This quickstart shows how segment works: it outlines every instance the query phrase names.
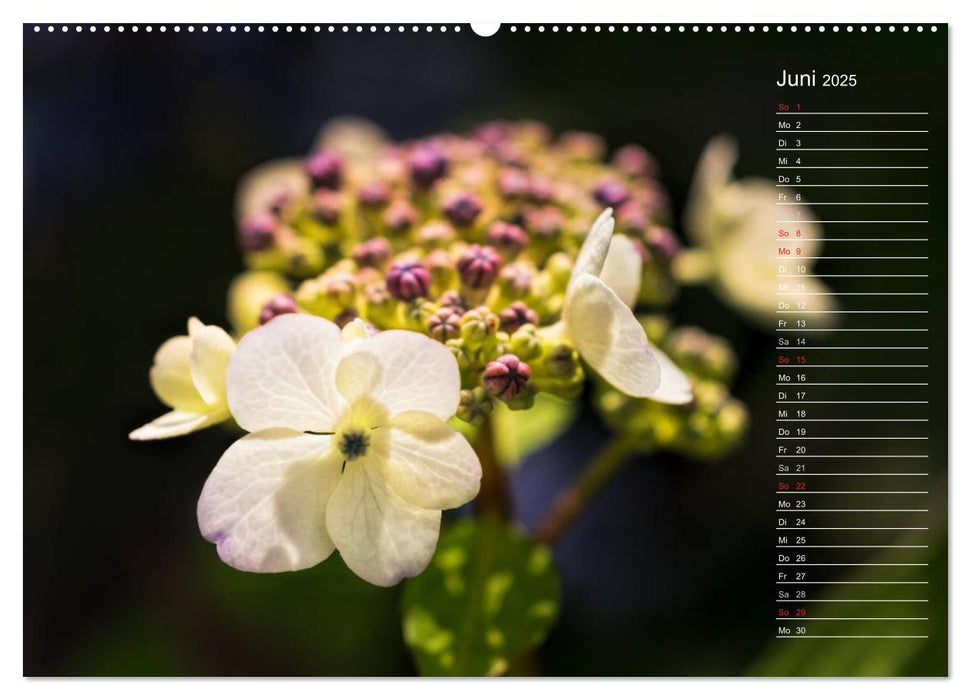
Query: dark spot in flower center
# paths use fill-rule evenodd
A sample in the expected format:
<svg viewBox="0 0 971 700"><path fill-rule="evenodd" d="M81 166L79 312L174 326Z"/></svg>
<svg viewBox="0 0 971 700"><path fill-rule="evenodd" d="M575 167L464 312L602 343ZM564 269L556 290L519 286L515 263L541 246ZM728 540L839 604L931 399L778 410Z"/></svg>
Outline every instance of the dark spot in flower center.
<svg viewBox="0 0 971 700"><path fill-rule="evenodd" d="M349 431L342 434L338 444L338 448L345 457L347 461L352 461L365 455L370 445L370 438L368 434L362 431Z"/></svg>

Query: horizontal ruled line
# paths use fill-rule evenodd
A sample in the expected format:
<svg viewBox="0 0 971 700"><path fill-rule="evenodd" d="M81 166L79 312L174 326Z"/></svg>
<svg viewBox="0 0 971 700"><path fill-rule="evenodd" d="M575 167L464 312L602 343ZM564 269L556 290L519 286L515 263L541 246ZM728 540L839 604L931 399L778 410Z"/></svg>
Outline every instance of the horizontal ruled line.
<svg viewBox="0 0 971 700"><path fill-rule="evenodd" d="M848 151L859 152L863 151L870 152L925 152L929 150L928 148L917 147L909 148L888 148L884 147L874 148L818 148L796 147L775 148L776 151Z"/></svg>
<svg viewBox="0 0 971 700"><path fill-rule="evenodd" d="M887 567L891 566L895 567L918 566L928 566L928 563L869 563L847 562L845 563L777 563L776 567L805 567L814 566L859 567L863 566L878 567Z"/></svg>
<svg viewBox="0 0 971 700"><path fill-rule="evenodd" d="M801 133L929 133L929 130L817 130L795 129L785 129L783 130L776 130L776 133L798 134Z"/></svg>
<svg viewBox="0 0 971 700"><path fill-rule="evenodd" d="M835 169L839 170L870 169L883 169L887 170L896 169L928 169L930 166L805 166L797 165L795 166L774 166L778 169L797 169L801 170L808 169Z"/></svg>
<svg viewBox="0 0 971 700"><path fill-rule="evenodd" d="M789 188L796 187L800 188L813 187L866 187L870 188L889 187L929 187L929 184L800 184L792 186L787 184L776 184L776 188Z"/></svg>
<svg viewBox="0 0 971 700"><path fill-rule="evenodd" d="M777 202L776 206L828 206L832 205L841 206L929 206L929 202L809 202L804 201L795 203L783 202ZM915 167L927 167L925 166L912 166Z"/></svg>
<svg viewBox="0 0 971 700"><path fill-rule="evenodd" d="M928 458L928 455L864 455L777 455L776 459L796 459L819 458L852 458L856 459L873 458L883 459L898 458L910 458L921 459Z"/></svg>
<svg viewBox="0 0 971 700"><path fill-rule="evenodd" d="M812 617L800 616L798 617L777 617L776 620L780 621L799 620L797 621L810 620L843 621L929 621L928 617ZM801 602L801 598L800 600L796 602Z"/></svg>
<svg viewBox="0 0 971 700"><path fill-rule="evenodd" d="M926 220L777 220L777 223L858 223L890 223L899 224L914 223L925 224L930 222Z"/></svg>
<svg viewBox="0 0 971 700"><path fill-rule="evenodd" d="M777 404L895 404L928 404L927 400L901 401L854 401L850 400L846 401L816 401L794 400L792 401L776 401Z"/></svg>
<svg viewBox="0 0 971 700"><path fill-rule="evenodd" d="M929 386L928 382L834 382L777 382L775 386Z"/></svg>
<svg viewBox="0 0 971 700"><path fill-rule="evenodd" d="M928 549L929 545L777 545L776 548L790 549L811 548L884 548L890 549L903 548L909 549L913 548Z"/></svg>
<svg viewBox="0 0 971 700"><path fill-rule="evenodd" d="M807 530L863 530L867 531L886 530L900 531L921 530L925 531L930 529L927 527L776 527L775 530L792 530L796 531Z"/></svg>
<svg viewBox="0 0 971 700"><path fill-rule="evenodd" d="M776 639L929 639L928 635L776 635Z"/></svg>
<svg viewBox="0 0 971 700"><path fill-rule="evenodd" d="M775 368L870 368L929 368L928 364L893 364L895 365L854 364L777 364Z"/></svg>
<svg viewBox="0 0 971 700"><path fill-rule="evenodd" d="M777 332L793 332L797 333L814 332L831 332L835 331L848 332L927 332L928 328L797 328L795 329L776 329Z"/></svg>
<svg viewBox="0 0 971 700"><path fill-rule="evenodd" d="M929 346L800 346L776 346L776 350L928 350Z"/></svg>
<svg viewBox="0 0 971 700"><path fill-rule="evenodd" d="M856 585L928 585L928 581L799 581L789 582L781 581L776 583L780 585L810 585L833 584Z"/></svg>
<svg viewBox="0 0 971 700"><path fill-rule="evenodd" d="M898 436L866 436L862 437L856 436L853 437L843 436L811 437L804 436L800 437L776 437L777 440L867 440L925 440L929 439L928 437Z"/></svg>
<svg viewBox="0 0 971 700"><path fill-rule="evenodd" d="M929 512L928 509L807 509L801 508L803 509L776 509L776 512Z"/></svg>
<svg viewBox="0 0 971 700"><path fill-rule="evenodd" d="M796 602L800 603L805 602L836 602L853 603L862 602L875 603L898 602L925 603L930 602L926 599L777 599L776 602L781 603Z"/></svg>
<svg viewBox="0 0 971 700"><path fill-rule="evenodd" d="M777 292L775 296L928 296L928 292ZM852 239L855 240L874 240L872 239Z"/></svg>
<svg viewBox="0 0 971 700"><path fill-rule="evenodd" d="M891 476L895 477L900 476L905 477L909 476L914 477L924 477L929 476L929 473L903 473L899 472L891 473L855 473L839 472L833 473L807 472L803 471L801 472L779 472L775 474L776 477L791 478L800 478L808 476L837 476L858 477L863 476L870 477L877 476L882 477Z"/></svg>
<svg viewBox="0 0 971 700"><path fill-rule="evenodd" d="M929 112L824 112L789 111L785 112L777 112L774 114L783 116L822 115L895 115L924 116L929 115Z"/></svg>
<svg viewBox="0 0 971 700"><path fill-rule="evenodd" d="M904 238L900 237L882 238L838 238L828 237L826 238L799 238L796 242L891 242L927 242L931 239L925 238ZM797 239L780 238L775 239L777 243L791 242Z"/></svg>

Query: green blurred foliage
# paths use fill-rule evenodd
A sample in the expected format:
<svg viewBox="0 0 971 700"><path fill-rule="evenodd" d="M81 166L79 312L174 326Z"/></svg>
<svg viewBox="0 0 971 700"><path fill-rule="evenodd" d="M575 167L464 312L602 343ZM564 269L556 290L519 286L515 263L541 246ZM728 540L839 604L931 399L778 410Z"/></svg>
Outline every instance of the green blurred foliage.
<svg viewBox="0 0 971 700"><path fill-rule="evenodd" d="M830 638L797 638L775 639L747 670L746 675L769 676L837 676L860 677L947 675L947 638L944 621L947 617L946 587L940 596L935 588L931 594L924 586L853 585L840 584L821 589L819 597L838 600L883 600L896 597L902 598L927 599L927 603L875 603L869 602L805 604L811 618L811 635L883 635L916 636L928 634L929 638L838 639ZM941 540L931 547L928 566L922 575L930 582L941 583L947 580L947 540ZM899 550L891 549L870 558L867 563L879 569L878 565L899 560ZM926 617L930 620L880 620L874 621L819 619L836 617L847 618L886 617ZM800 624L798 617L778 624L792 628ZM905 544L913 538L901 538L899 542Z"/></svg>
<svg viewBox="0 0 971 700"><path fill-rule="evenodd" d="M530 454L552 443L570 427L575 419L579 409L578 402L565 401L545 393L536 394L532 408L527 411L513 411L498 401L494 413L496 449L501 465L514 469Z"/></svg>
<svg viewBox="0 0 971 700"><path fill-rule="evenodd" d="M503 674L517 658L543 641L557 616L560 602L560 583L550 550L545 546L531 541L504 523L494 519L465 520L450 528L442 537L435 557L425 573L405 584L403 624L405 638L423 675L474 676Z"/></svg>

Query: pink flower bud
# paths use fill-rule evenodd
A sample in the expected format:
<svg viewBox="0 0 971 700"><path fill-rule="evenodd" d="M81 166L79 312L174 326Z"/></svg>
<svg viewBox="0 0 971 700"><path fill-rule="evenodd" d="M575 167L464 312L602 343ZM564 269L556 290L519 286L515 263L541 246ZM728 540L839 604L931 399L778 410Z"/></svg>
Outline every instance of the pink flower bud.
<svg viewBox="0 0 971 700"><path fill-rule="evenodd" d="M275 241L275 235L278 224L278 220L270 213L255 213L247 216L241 221L238 233L238 241L241 249L246 252L256 252L272 247Z"/></svg>
<svg viewBox="0 0 971 700"><path fill-rule="evenodd" d="M385 206L388 202L390 198L390 189L388 185L381 181L375 181L363 185L358 189L357 194L358 200L362 207L369 208L379 208Z"/></svg>
<svg viewBox="0 0 971 700"><path fill-rule="evenodd" d="M408 158L408 169L412 180L418 187L428 187L438 180L445 176L448 170L448 160L438 147L433 144L423 144L413 149Z"/></svg>
<svg viewBox="0 0 971 700"><path fill-rule="evenodd" d="M595 187L593 191L594 198L600 206L608 207L619 208L630 199L631 194L629 190L624 184L617 180L607 179L599 182Z"/></svg>
<svg viewBox="0 0 971 700"><path fill-rule="evenodd" d="M499 314L501 330L511 334L524 325L529 324L537 325L539 316L522 301L515 301L508 307Z"/></svg>
<svg viewBox="0 0 971 700"><path fill-rule="evenodd" d="M430 336L444 343L446 340L458 337L460 329L461 317L461 313L454 308L446 306L438 310L427 319L426 323Z"/></svg>
<svg viewBox="0 0 971 700"><path fill-rule="evenodd" d="M427 296L431 282L431 277L429 271L420 261L401 261L393 264L385 277L389 293L395 298L404 301L411 301L418 298Z"/></svg>
<svg viewBox="0 0 971 700"><path fill-rule="evenodd" d="M360 268L369 267L378 269L383 268L385 264L389 259L391 255L391 247L387 239L380 237L376 237L367 240L357 245L352 253L355 261Z"/></svg>
<svg viewBox="0 0 971 700"><path fill-rule="evenodd" d="M535 175L530 178L529 185L529 198L533 201L539 203L544 203L552 200L554 192L553 185L549 180L544 177Z"/></svg>
<svg viewBox="0 0 971 700"><path fill-rule="evenodd" d="M459 291L453 290L448 290L442 294L437 303L442 307L447 307L453 309L462 316L468 309L468 304Z"/></svg>
<svg viewBox="0 0 971 700"><path fill-rule="evenodd" d="M496 180L497 187L502 197L509 199L521 198L526 196L529 192L530 183L530 179L527 173L519 168L509 167L504 167L497 173Z"/></svg>
<svg viewBox="0 0 971 700"><path fill-rule="evenodd" d="M261 309L259 316L259 321L260 325L264 325L277 316L290 313L296 313L298 310L298 306L292 295L288 293L283 292L276 294L266 301Z"/></svg>
<svg viewBox="0 0 971 700"><path fill-rule="evenodd" d="M304 163L304 168L313 188L317 189L321 188L333 190L339 189L341 185L343 169L343 163L339 154L331 149L325 148L311 155Z"/></svg>
<svg viewBox="0 0 971 700"><path fill-rule="evenodd" d="M486 240L493 247L508 257L514 257L526 247L529 241L526 232L519 226L501 221L495 221L488 227Z"/></svg>
<svg viewBox="0 0 971 700"><path fill-rule="evenodd" d="M541 238L549 240L555 238L561 234L565 225L565 218L561 211L551 205L538 208L534 208L527 211L525 217L526 226L529 231Z"/></svg>
<svg viewBox="0 0 971 700"><path fill-rule="evenodd" d="M319 223L326 225L332 225L336 224L340 217L342 200L341 196L338 192L326 189L320 189L314 193L313 199L311 203L310 212L311 216Z"/></svg>
<svg viewBox="0 0 971 700"><path fill-rule="evenodd" d="M641 146L631 144L622 147L617 150L612 159L614 165L629 177L654 177L657 173L657 164L653 157Z"/></svg>
<svg viewBox="0 0 971 700"><path fill-rule="evenodd" d="M504 401L511 401L525 390L531 376L530 366L513 354L506 354L487 364L482 376L483 385L488 393Z"/></svg>
<svg viewBox="0 0 971 700"><path fill-rule="evenodd" d="M440 246L448 243L454 240L456 236L455 232L451 225L443 221L432 221L422 226L417 233L418 242L424 246L431 247Z"/></svg>
<svg viewBox="0 0 971 700"><path fill-rule="evenodd" d="M680 252L681 248L680 242L674 233L669 229L662 227L654 226L649 229L644 237L649 250L668 260L672 259Z"/></svg>
<svg viewBox="0 0 971 700"><path fill-rule="evenodd" d="M448 197L445 201L443 206L443 210L445 214L454 225L459 226L467 226L472 224L481 212L483 208L482 202L477 195L470 193L456 193Z"/></svg>
<svg viewBox="0 0 971 700"><path fill-rule="evenodd" d="M384 213L383 219L386 226L392 231L398 233L406 231L414 224L418 217L418 213L415 209L409 202L402 200L397 200L390 205Z"/></svg>
<svg viewBox="0 0 971 700"><path fill-rule="evenodd" d="M495 279L502 265L502 259L494 249L488 246L481 246L477 244L472 244L464 251L458 259L457 266L462 283L466 286L473 289L484 289L489 287Z"/></svg>
<svg viewBox="0 0 971 700"><path fill-rule="evenodd" d="M637 234L643 234L647 229L650 223L650 219L648 214L644 207L633 201L629 201L617 210L615 215L618 224L618 228L622 231Z"/></svg>

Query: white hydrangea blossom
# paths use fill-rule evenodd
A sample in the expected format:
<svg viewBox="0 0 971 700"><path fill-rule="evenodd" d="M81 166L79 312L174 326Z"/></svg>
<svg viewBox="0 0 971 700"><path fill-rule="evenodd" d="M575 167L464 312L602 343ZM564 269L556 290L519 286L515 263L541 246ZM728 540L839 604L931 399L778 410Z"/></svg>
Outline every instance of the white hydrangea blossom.
<svg viewBox="0 0 971 700"><path fill-rule="evenodd" d="M150 383L158 398L174 410L129 433L131 440L151 440L180 436L226 420L230 417L226 396L226 369L236 348L235 342L223 329L213 325L205 325L194 316L188 320L188 334L171 338L164 343L156 353L150 373Z"/></svg>
<svg viewBox="0 0 971 700"><path fill-rule="evenodd" d="M673 362L647 339L644 329L631 311L640 287L642 262L639 254L631 240L624 235L613 235L614 223L611 209L605 209L593 224L578 255L567 289L560 322L543 330L547 334L560 336L572 343L582 358L609 383L626 394L672 404L683 404L692 400L690 381Z"/></svg>
<svg viewBox="0 0 971 700"><path fill-rule="evenodd" d="M305 314L285 314L244 336L227 372L228 404L236 421L250 433L233 444L219 461L204 487L197 507L201 534L216 544L220 558L237 569L259 572L291 571L315 566L336 549L354 573L376 585L389 586L423 571L435 551L443 509L456 508L477 496L481 475L479 459L465 438L445 422L456 411L461 381L455 357L442 344L415 332L392 330L369 336L362 321L355 321L342 331L328 320Z"/></svg>
<svg viewBox="0 0 971 700"><path fill-rule="evenodd" d="M780 195L786 194L790 203L796 202L794 193L763 178L733 179L732 172L738 157L737 144L728 136L714 138L706 147L697 166L686 216L686 229L696 248L688 251L683 257L692 267L705 269L692 271L712 280L713 290L726 302L760 326L774 328L778 318L778 247L800 248L801 253L790 258L807 269L799 278L789 278L792 291L801 295L789 298L805 304L804 311L814 313L814 324L822 328L838 323L835 300L824 283L812 273L813 257L819 255L823 233L808 206L801 206L801 218L809 221L791 224L780 224L791 207L778 207ZM772 232L787 229L791 235L783 242L777 242Z"/></svg>

